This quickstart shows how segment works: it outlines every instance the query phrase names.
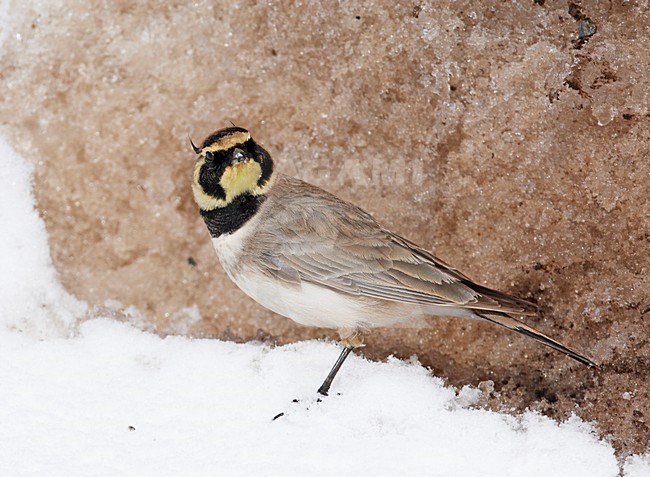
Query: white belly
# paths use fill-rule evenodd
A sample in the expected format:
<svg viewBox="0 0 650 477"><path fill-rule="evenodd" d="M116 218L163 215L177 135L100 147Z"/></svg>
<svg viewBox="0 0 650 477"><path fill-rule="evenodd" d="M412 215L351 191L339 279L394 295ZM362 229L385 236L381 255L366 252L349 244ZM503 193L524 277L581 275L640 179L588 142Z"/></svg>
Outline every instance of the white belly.
<svg viewBox="0 0 650 477"><path fill-rule="evenodd" d="M250 233L249 223L234 233L212 239L215 250L224 269L231 279L249 296L263 306L279 314L289 318L303 325L328 328L355 328L368 325L369 310L364 303L320 286L304 282L298 286L287 287L258 272L241 267L243 239Z"/></svg>
<svg viewBox="0 0 650 477"><path fill-rule="evenodd" d="M368 327L369 310L360 302L321 286L303 282L300 286L290 287L279 286L278 283L260 275L256 279L240 276L231 278L245 293L266 308L306 326L329 328L349 328Z"/></svg>

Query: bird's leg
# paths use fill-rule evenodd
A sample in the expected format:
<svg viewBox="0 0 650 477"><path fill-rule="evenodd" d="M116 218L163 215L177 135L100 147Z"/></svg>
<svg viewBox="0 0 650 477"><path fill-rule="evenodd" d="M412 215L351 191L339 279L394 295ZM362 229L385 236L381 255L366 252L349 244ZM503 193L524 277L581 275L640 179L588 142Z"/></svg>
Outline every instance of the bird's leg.
<svg viewBox="0 0 650 477"><path fill-rule="evenodd" d="M322 385L319 387L318 392L321 396L327 396L332 383L339 370L347 357L353 350L364 346L363 337L357 330L345 329L339 330L341 338L341 343L344 347L341 353ZM281 417L285 416L285 412L280 412L271 419L275 421ZM298 403L298 399L294 399L293 402ZM315 402L321 402L320 397Z"/></svg>
<svg viewBox="0 0 650 477"><path fill-rule="evenodd" d="M344 348L337 360L324 381L318 390L318 393L324 396L327 396L331 385L334 378L338 372L343 363L347 357L354 348L349 346Z"/></svg>
<svg viewBox="0 0 650 477"><path fill-rule="evenodd" d="M356 331L340 330L339 332L342 338L341 342L344 346L344 348L324 381L318 390L318 393L324 396L327 396L331 385L334 379L345 360L354 349L365 346L363 342L363 336Z"/></svg>

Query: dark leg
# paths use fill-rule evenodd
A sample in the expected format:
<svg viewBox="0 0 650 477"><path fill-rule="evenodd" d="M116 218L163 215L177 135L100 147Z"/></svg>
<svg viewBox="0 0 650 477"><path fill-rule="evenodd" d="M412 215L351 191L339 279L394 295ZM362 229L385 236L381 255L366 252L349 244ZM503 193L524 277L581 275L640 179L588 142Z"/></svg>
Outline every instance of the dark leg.
<svg viewBox="0 0 650 477"><path fill-rule="evenodd" d="M331 385L333 380L337 374L343 363L348 356L355 347L350 346L346 346L343 350L334 365L323 383L318 390L318 393L324 396L327 396Z"/></svg>

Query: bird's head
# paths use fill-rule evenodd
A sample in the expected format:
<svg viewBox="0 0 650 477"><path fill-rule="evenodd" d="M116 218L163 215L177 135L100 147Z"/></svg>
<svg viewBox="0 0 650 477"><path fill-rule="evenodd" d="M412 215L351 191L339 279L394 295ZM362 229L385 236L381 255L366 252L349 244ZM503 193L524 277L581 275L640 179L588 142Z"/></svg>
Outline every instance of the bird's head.
<svg viewBox="0 0 650 477"><path fill-rule="evenodd" d="M218 131L208 137L199 148L192 143L192 147L198 155L194 168L192 186L194 197L201 210L208 211L227 206L237 197L248 194L256 196L265 194L272 184L274 166L272 159L268 152L254 141L247 130L239 127L229 127Z"/></svg>

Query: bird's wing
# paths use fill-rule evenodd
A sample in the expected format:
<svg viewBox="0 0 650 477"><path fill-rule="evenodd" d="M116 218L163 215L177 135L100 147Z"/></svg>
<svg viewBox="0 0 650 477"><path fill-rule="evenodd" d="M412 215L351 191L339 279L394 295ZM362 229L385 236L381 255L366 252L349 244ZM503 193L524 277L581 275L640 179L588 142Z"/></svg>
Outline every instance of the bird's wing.
<svg viewBox="0 0 650 477"><path fill-rule="evenodd" d="M255 234L256 253L249 255L258 257L258 267L276 278L289 282L307 282L349 294L399 302L429 305L459 307L522 314L536 314L536 307L529 303L489 289L476 284L429 253L410 242L381 228L370 215L353 205L303 183L299 183L302 190L296 191L296 184L289 190L285 190L267 209L270 217Z"/></svg>
<svg viewBox="0 0 650 477"><path fill-rule="evenodd" d="M543 333L517 320L512 316L537 314L537 307L531 303L478 285L425 250L406 240L381 228L369 214L354 206L309 185L297 181L289 188L280 189L268 200L266 211L269 215L252 239L252 246L257 247L248 257L256 257L258 268L280 280L296 285L306 282L345 293L373 298L427 306L461 308L469 309L476 318L483 319L532 338L589 366L598 366L594 362Z"/></svg>

